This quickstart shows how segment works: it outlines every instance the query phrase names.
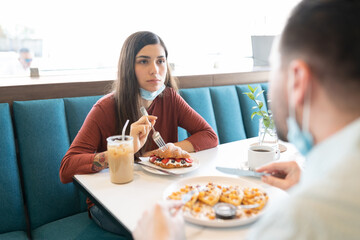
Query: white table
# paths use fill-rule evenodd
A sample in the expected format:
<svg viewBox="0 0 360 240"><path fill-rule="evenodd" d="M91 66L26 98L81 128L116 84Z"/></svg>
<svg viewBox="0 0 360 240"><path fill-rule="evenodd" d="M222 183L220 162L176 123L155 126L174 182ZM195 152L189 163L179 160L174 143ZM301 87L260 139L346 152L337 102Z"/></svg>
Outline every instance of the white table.
<svg viewBox="0 0 360 240"><path fill-rule="evenodd" d="M192 156L200 161L200 166L196 171L180 176L167 176L150 173L144 170L139 165L135 165L134 172L134 180L130 183L118 185L110 182L110 177L107 169L95 174L77 175L73 176L76 183L99 203L130 231L134 230L144 211L151 208L154 204L162 199L164 190L174 182L185 178L199 176L226 176L237 177L237 176L225 174L216 170L216 166L238 167L245 163L247 159L247 149L251 143L254 143L257 139L253 138L220 145L215 148L191 154ZM197 239L243 239L251 225L228 228L212 228L195 225L187 222L185 225L186 236L188 240ZM241 177L247 180L255 182L261 185L269 194L270 200L287 194L279 189L261 183L260 179L248 177ZM281 143L287 146L287 151L281 154L280 160L286 160L295 159L297 156L295 148L292 145Z"/></svg>

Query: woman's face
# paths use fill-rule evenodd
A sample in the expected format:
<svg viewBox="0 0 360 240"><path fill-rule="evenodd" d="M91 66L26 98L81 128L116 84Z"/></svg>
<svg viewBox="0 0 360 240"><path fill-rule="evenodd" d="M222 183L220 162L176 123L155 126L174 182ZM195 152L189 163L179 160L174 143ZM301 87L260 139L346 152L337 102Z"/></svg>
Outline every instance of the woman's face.
<svg viewBox="0 0 360 240"><path fill-rule="evenodd" d="M163 47L159 44L151 44L153 45L148 45L144 47L140 50L136 56L135 63L135 72L137 80L141 88L151 92L157 91L164 83L167 71L167 66L166 62L165 51Z"/></svg>

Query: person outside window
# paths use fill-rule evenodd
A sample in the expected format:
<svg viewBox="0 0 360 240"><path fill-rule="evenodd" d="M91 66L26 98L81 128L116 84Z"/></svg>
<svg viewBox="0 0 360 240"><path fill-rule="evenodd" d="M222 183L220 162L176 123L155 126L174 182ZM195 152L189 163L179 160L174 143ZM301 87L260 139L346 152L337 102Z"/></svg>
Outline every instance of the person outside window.
<svg viewBox="0 0 360 240"><path fill-rule="evenodd" d="M30 76L30 67L32 63L33 59L33 55L31 51L27 48L21 48L19 51L18 57L16 60L12 58L11 58L5 63L0 72L4 75L25 75Z"/></svg>

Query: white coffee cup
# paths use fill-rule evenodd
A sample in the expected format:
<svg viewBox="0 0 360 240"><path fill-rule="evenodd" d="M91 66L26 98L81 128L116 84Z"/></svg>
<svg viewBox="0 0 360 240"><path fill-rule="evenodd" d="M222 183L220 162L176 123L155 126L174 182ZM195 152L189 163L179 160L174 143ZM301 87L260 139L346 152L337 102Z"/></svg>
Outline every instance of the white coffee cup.
<svg viewBox="0 0 360 240"><path fill-rule="evenodd" d="M273 148L269 146L250 146L248 150L248 165L250 170L254 170L259 167L279 159L280 155L280 151Z"/></svg>

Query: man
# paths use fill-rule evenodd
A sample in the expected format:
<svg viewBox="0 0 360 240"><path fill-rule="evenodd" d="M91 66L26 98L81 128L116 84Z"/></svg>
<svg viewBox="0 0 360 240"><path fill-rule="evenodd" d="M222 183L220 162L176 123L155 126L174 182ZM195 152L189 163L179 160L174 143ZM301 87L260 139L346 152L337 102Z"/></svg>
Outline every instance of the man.
<svg viewBox="0 0 360 240"><path fill-rule="evenodd" d="M18 59L24 71L26 71L30 69L30 66L32 62L33 58L32 59L32 54L28 48L21 48L19 51L19 57Z"/></svg>
<svg viewBox="0 0 360 240"><path fill-rule="evenodd" d="M360 173L360 42L360 1L342 0L305 0L294 9L282 33L272 66L270 96L273 104L272 108L279 138L292 142L307 159L306 168L300 177L300 169L294 162L276 163L263 167L257 170L285 175L284 180L273 176L263 177L264 182L289 190L289 198L269 208L267 212L250 232L249 239L358 239L360 235ZM154 210L155 214L146 216L153 219L152 224L160 217L168 216ZM138 225L145 229L143 219ZM134 235L137 240L138 232L135 230ZM167 223L171 224L169 217Z"/></svg>
<svg viewBox="0 0 360 240"><path fill-rule="evenodd" d="M330 0L328 1L304 1L295 8L285 27L280 40L278 51L278 58L275 62L271 76L270 97L273 103L272 107L279 138L292 142L306 158L306 168L301 177L299 183L289 190L290 198L277 209L273 208L255 227L249 237L253 239L273 238L280 239L359 239L360 233L360 176L358 172L360 168L360 17L360 1ZM271 164L258 170L271 172L285 169L286 179L279 179L270 176L263 179L267 183L284 188L289 188L298 181L299 169L295 163Z"/></svg>
<svg viewBox="0 0 360 240"><path fill-rule="evenodd" d="M2 68L0 72L0 74L9 75L26 75L30 76L30 68L33 58L33 56L31 52L28 48L21 48L19 51L18 59L14 58L9 59L7 63Z"/></svg>

